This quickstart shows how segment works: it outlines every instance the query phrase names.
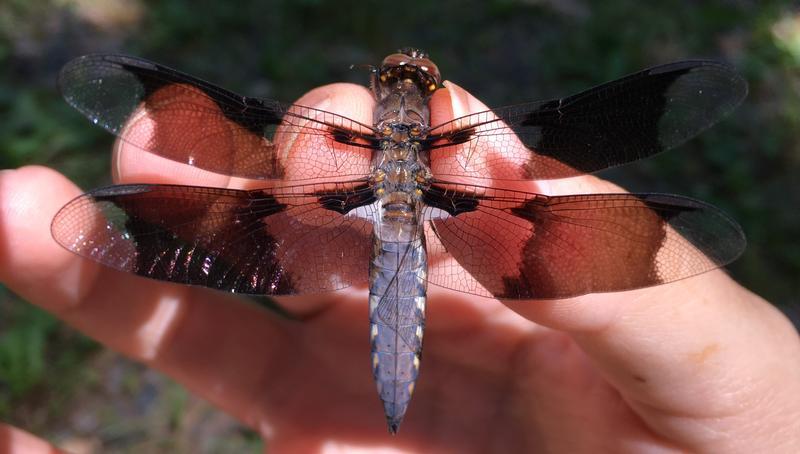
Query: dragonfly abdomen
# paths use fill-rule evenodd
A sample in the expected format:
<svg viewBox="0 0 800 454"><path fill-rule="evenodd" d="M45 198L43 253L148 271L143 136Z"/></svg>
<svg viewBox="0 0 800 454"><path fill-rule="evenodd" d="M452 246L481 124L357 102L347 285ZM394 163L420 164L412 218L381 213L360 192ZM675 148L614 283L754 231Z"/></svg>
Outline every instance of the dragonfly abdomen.
<svg viewBox="0 0 800 454"><path fill-rule="evenodd" d="M383 403L390 431L396 432L408 406L418 374L423 335L426 294L427 259L424 242L419 226L414 223L401 223L384 220L376 226L370 270L370 306L372 366L379 394Z"/></svg>

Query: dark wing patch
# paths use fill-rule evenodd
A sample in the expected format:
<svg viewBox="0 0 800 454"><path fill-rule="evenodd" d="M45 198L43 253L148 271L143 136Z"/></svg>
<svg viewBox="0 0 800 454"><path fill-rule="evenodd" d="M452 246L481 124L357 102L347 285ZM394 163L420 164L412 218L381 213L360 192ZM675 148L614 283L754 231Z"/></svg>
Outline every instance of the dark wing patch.
<svg viewBox="0 0 800 454"><path fill-rule="evenodd" d="M332 113L296 105L286 105L270 100L245 97L156 63L133 57L114 55L91 55L72 60L62 70L59 77L59 86L66 100L91 120L136 147L166 158L217 173L255 179L285 178L295 180L347 175L352 178L369 174L371 150L376 144L371 127Z"/></svg>
<svg viewBox="0 0 800 454"><path fill-rule="evenodd" d="M737 224L717 208L689 198L658 194L595 194L560 196L548 196L453 184L453 191L476 193L479 204L475 210L442 219L431 216L428 237L430 259L429 280L432 284L476 295L512 299L546 299L572 297L589 293L623 291L671 282L708 271L729 263L739 256L745 246L744 235ZM459 266L433 257L443 254L452 256Z"/></svg>
<svg viewBox="0 0 800 454"><path fill-rule="evenodd" d="M455 191L444 186L432 185L428 188L423 190L422 201L428 206L438 208L454 216L476 210L479 203L479 200L474 193Z"/></svg>
<svg viewBox="0 0 800 454"><path fill-rule="evenodd" d="M329 291L367 282L372 230L369 220L343 216L322 206L314 192L344 190L344 184L331 185L310 185L251 191L171 185L125 185L99 189L76 198L59 211L52 223L52 233L57 242L72 252L116 269L159 280L202 286L238 293L280 295Z"/></svg>
<svg viewBox="0 0 800 454"><path fill-rule="evenodd" d="M437 178L447 175L500 180L553 179L589 173L634 161L680 145L720 120L740 103L747 93L747 82L727 65L710 61L684 61L651 68L562 99L511 106L468 115L434 127L430 131L431 167Z"/></svg>
<svg viewBox="0 0 800 454"><path fill-rule="evenodd" d="M342 214L346 214L354 209L371 204L377 200L372 186L368 184L364 184L353 188L352 190L323 191L315 194L319 197L319 202L322 207Z"/></svg>

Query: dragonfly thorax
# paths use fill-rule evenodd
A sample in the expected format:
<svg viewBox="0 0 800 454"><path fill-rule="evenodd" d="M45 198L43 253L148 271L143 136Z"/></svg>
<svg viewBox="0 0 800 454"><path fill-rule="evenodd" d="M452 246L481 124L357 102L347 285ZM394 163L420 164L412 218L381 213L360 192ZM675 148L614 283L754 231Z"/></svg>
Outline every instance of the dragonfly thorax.
<svg viewBox="0 0 800 454"><path fill-rule="evenodd" d="M374 161L373 186L380 205L383 209L384 217L393 218L397 220L407 220L416 213L419 199L422 195L422 189L426 187L431 177L431 173L426 162L420 157L418 143L410 140L398 143L387 138L381 150L377 151Z"/></svg>

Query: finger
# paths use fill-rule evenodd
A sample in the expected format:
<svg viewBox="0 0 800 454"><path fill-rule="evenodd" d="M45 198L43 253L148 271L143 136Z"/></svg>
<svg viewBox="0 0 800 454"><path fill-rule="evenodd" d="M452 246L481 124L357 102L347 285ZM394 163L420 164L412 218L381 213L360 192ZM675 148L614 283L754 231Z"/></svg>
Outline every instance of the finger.
<svg viewBox="0 0 800 454"><path fill-rule="evenodd" d="M286 180L306 180L332 176L329 169L333 167L341 174L351 174L353 168L365 168L363 150L336 143L310 129L306 134L297 134L304 128L325 128L318 121L340 125L343 121L318 111L329 111L365 124L372 124L372 97L363 86L342 83L323 86L310 91L298 100L296 104L317 110L295 109L289 111L312 118L315 122L293 117L284 119L293 126L282 125L275 136L277 157L286 169ZM167 111L168 119L158 112L152 114L146 110L133 116L137 120L127 125L121 136L135 136L138 143L149 143L153 149L190 149L192 144L213 142L220 155L234 155L235 151L231 149L241 145L230 131L237 127L222 114L204 116L196 120L187 112L186 119L174 118L180 110ZM256 188L268 187L275 182L237 178L211 172L144 151L128 142L121 140L115 145L113 173L117 183L167 183L217 187ZM191 98L191 103L205 103L201 106L211 110L219 108L212 101L203 97ZM329 163L340 159L338 167ZM331 152L331 148L336 150L336 157ZM321 160L329 161L315 166ZM173 103L180 100L173 97ZM351 127L349 123L341 126Z"/></svg>
<svg viewBox="0 0 800 454"><path fill-rule="evenodd" d="M0 240L3 244L0 260L0 279L11 289L28 300L54 313L89 336L122 353L166 371L196 391L227 408L240 408L257 385L270 350L286 348L279 321L267 313L229 296L199 289L158 282L115 271L69 253L51 239L49 231L50 221L60 207L79 193L78 189L59 174L42 167L28 167L0 174L0 214ZM226 342L210 343L202 351L196 348L199 340L224 338ZM262 346L258 352L237 348L238 343ZM206 372L210 364L218 364L214 374L199 374L199 368ZM211 390L225 390L210 397Z"/></svg>
<svg viewBox="0 0 800 454"><path fill-rule="evenodd" d="M513 157L503 153L503 147L491 146L496 142L479 139L474 146L469 144L450 146L435 150L431 154L431 169L434 176L452 182L482 185L492 185L504 179L504 168L521 166L526 163L517 157ZM430 101L431 125L435 127L470 114L489 111L488 106L454 83L445 80L443 89L435 91ZM538 193L546 193L546 184L531 181L517 182L501 181L506 188ZM510 134L503 137L503 143L519 149L525 148L515 135ZM477 128L478 133L487 128L498 129L497 125L487 124ZM470 178L476 173L480 173L482 178ZM465 126L458 124L458 128ZM479 145L481 149L475 150Z"/></svg>
<svg viewBox="0 0 800 454"><path fill-rule="evenodd" d="M430 245L431 281L473 294L497 294L507 288L510 280L521 275L520 266L530 258L524 255L540 233L539 225L516 217L512 212L524 207L522 195L517 193L504 202L499 191L482 200L483 209L465 212L452 219L432 220L426 236ZM483 122L491 118L486 106L456 85L448 82L445 89L436 92L431 101L431 113L432 123L445 125L433 129L446 131L450 128L466 128L477 133L465 142L434 149L431 153L431 167L435 178L442 170L445 174L444 179L461 183L524 191L526 199L534 200L536 194L552 194L584 192L596 192L600 181L588 176L568 179L567 185L560 181L508 181L508 176L520 174L510 168L540 163L509 127L503 127L494 122L472 127L476 122L474 113L480 113L479 117ZM564 281L570 276L557 270L574 270L573 255L565 252L563 247L553 241L552 250L542 251L542 255L554 257L547 263L551 270L549 283L555 287L565 287L572 284ZM486 179L475 178L484 170ZM557 231L551 237L562 238ZM477 237L482 241L468 241ZM449 184L456 191L462 190ZM460 119L448 124L454 118Z"/></svg>
<svg viewBox="0 0 800 454"><path fill-rule="evenodd" d="M725 432L739 426L731 423L741 417L760 422L784 409L794 409L783 415L793 415L800 411L800 364L784 359L800 357L797 333L785 317L766 302L736 284L722 271L718 270L669 284L636 291L589 295L568 300L505 303L528 319L548 327L570 332L622 395L660 435L684 439L697 449L708 447L728 436L730 441L759 438ZM517 184L514 189L558 195L577 193L623 192L618 187L592 176L582 176L577 178ZM455 116L483 110L484 106L458 87L451 85L451 104L462 109ZM769 420L798 431L797 419L783 416ZM704 418L708 425L697 430L697 418ZM445 113L440 121L448 120L447 103L444 108L434 112Z"/></svg>
<svg viewBox="0 0 800 454"><path fill-rule="evenodd" d="M10 454L57 454L63 452L45 441L29 433L9 425L0 423L0 452Z"/></svg>

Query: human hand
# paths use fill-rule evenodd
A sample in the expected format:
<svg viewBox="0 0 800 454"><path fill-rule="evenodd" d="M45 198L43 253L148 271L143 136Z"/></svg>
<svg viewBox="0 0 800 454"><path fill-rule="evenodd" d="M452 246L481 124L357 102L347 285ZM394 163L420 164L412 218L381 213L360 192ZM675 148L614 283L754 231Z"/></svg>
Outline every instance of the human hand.
<svg viewBox="0 0 800 454"><path fill-rule="evenodd" d="M17 293L113 349L160 370L261 433L276 452L315 452L338 446L365 448L390 447L424 452L517 451L641 451L648 450L796 452L800 447L800 343L793 327L777 310L718 270L670 284L629 292L589 295L568 300L504 303L430 287L424 358L414 398L399 436L388 437L370 371L365 288L277 301L299 320L289 320L226 293L153 281L114 271L64 251L50 237L49 226L55 212L80 191L61 175L39 166L0 173L0 280ZM114 172L117 183L170 183L233 187L240 182L120 145L116 151ZM363 87L338 84L316 89L298 101L371 124L371 97ZM452 86L437 93L431 103L434 124L484 107L460 88ZM609 182L589 177L530 183L518 189L554 194L618 191Z"/></svg>

